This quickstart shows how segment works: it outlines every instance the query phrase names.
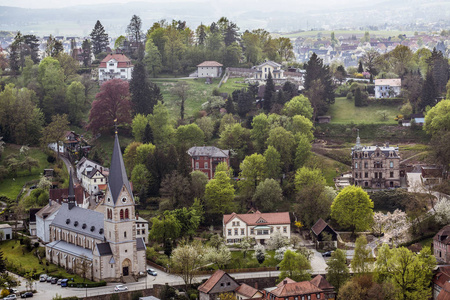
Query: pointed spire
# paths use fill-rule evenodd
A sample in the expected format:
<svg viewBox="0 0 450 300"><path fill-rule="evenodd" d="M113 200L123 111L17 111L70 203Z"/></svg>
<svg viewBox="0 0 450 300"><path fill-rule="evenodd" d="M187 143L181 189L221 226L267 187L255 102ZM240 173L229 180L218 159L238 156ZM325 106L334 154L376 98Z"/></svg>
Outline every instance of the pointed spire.
<svg viewBox="0 0 450 300"><path fill-rule="evenodd" d="M356 147L356 149L360 149L361 147L360 139L359 134L359 129L356 129L357 131Z"/></svg>
<svg viewBox="0 0 450 300"><path fill-rule="evenodd" d="M124 164L120 146L118 136L116 132L115 137L114 146L112 156L110 169L108 181L108 187L111 193L114 205L116 204L122 188L124 185L128 190L128 192L132 195L130 184L128 180L126 170Z"/></svg>
<svg viewBox="0 0 450 300"><path fill-rule="evenodd" d="M68 192L68 202L69 210L73 208L75 205L75 196L73 182L72 167L70 167L69 185Z"/></svg>

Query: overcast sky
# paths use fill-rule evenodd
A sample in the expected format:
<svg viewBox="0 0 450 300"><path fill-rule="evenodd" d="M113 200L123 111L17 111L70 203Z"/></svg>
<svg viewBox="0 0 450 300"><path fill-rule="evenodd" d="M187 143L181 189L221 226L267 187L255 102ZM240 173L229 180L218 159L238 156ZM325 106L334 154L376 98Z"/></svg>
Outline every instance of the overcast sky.
<svg viewBox="0 0 450 300"><path fill-rule="evenodd" d="M190 3L194 4L202 2L206 3L206 5L218 6L227 5L225 6L236 5L239 10L246 7L251 8L258 8L264 10L262 8L282 10L284 9L288 11L294 8L298 9L307 7L312 8L318 8L322 7L330 8L330 6L341 6L355 2L352 0L341 0L337 1L333 0L281 0L276 1L270 0L187 0L142 0L138 1L122 0L0 0L0 6L7 6L27 8L60 8L69 6L97 4L116 3L141 2L154 3L162 2L166 3L171 2L175 3L177 2ZM370 2L368 0L359 0L358 3Z"/></svg>

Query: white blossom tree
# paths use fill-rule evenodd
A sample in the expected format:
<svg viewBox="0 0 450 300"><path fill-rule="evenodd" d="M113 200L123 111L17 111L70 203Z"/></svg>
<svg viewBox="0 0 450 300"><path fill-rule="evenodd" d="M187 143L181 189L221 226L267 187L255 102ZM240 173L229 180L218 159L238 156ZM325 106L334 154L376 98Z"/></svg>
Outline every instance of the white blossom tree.
<svg viewBox="0 0 450 300"><path fill-rule="evenodd" d="M267 248L270 250L276 250L289 244L289 241L287 237L283 235L280 231L275 231L267 242Z"/></svg>
<svg viewBox="0 0 450 300"><path fill-rule="evenodd" d="M435 218L437 222L443 225L446 225L450 223L450 200L447 198L442 198L435 206Z"/></svg>
<svg viewBox="0 0 450 300"><path fill-rule="evenodd" d="M393 243L397 244L398 243L407 241L409 237L408 232L411 224L406 213L397 208L393 213L388 212L386 215L381 212L374 213L374 221L372 225L372 229L375 234L380 235L383 233L385 234L385 238L387 239L391 238Z"/></svg>
<svg viewBox="0 0 450 300"><path fill-rule="evenodd" d="M222 246L217 249L212 247L207 247L205 251L205 258L206 262L212 263L214 264L220 269L224 268L227 263L231 260L231 253L228 247L224 246Z"/></svg>

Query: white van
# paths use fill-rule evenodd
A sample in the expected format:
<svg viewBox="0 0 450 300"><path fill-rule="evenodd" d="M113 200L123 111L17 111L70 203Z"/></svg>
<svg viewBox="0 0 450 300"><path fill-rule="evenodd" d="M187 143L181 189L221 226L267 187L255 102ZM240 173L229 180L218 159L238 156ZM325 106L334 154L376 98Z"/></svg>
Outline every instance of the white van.
<svg viewBox="0 0 450 300"><path fill-rule="evenodd" d="M40 282L45 282L47 279L47 274L41 274L40 277Z"/></svg>

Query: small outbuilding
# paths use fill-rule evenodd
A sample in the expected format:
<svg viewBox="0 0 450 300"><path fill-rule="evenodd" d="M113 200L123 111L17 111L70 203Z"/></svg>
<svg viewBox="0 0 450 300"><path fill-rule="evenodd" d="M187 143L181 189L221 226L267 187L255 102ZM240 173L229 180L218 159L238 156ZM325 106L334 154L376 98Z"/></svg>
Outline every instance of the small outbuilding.
<svg viewBox="0 0 450 300"><path fill-rule="evenodd" d="M327 248L336 248L337 246L337 241L338 235L336 231L323 220L324 219L319 218L319 220L312 226L311 230L313 235L313 239L316 245L316 249L318 248L320 249Z"/></svg>
<svg viewBox="0 0 450 300"><path fill-rule="evenodd" d="M214 78L217 77L221 77L222 73L222 69L223 65L216 61L205 61L198 65L197 64L198 71L196 72L198 72L197 76L200 78L210 77Z"/></svg>
<svg viewBox="0 0 450 300"><path fill-rule="evenodd" d="M11 240L12 238L12 229L11 225L7 224L0 224L0 238L2 241L7 240Z"/></svg>

